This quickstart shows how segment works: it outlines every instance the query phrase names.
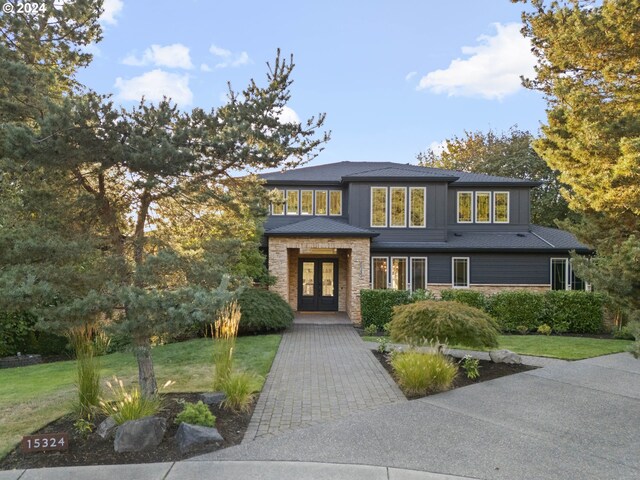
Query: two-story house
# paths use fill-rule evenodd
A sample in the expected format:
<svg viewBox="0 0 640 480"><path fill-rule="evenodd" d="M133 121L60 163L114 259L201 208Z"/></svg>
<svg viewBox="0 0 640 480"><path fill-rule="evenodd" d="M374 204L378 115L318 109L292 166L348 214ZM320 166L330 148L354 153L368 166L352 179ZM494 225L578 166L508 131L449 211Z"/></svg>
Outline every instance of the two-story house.
<svg viewBox="0 0 640 480"><path fill-rule="evenodd" d="M265 244L270 272L278 278L271 288L288 301L295 311L343 311L355 322L360 322L360 289L425 289L437 292L446 288L468 288L491 292L507 289L545 290L554 289L585 289L584 283L573 274L569 260L570 252L589 253L590 249L566 231L530 224L530 190L540 183L526 180L453 171L387 162L340 162L260 175L275 195L265 227Z"/></svg>

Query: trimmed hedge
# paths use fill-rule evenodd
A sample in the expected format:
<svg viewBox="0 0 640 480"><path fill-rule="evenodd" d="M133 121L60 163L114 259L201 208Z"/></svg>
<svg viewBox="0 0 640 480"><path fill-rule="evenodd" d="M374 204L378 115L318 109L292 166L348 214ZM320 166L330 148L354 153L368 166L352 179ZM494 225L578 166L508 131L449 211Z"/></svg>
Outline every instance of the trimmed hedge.
<svg viewBox="0 0 640 480"><path fill-rule="evenodd" d="M581 291L550 291L545 294L546 305L545 322L552 327L553 332L560 333L568 332L575 333L601 333L604 329L604 308L605 298L603 294Z"/></svg>
<svg viewBox="0 0 640 480"><path fill-rule="evenodd" d="M441 299L445 301L456 301L482 310L487 311L487 297L482 292L464 289L447 289L440 291Z"/></svg>
<svg viewBox="0 0 640 480"><path fill-rule="evenodd" d="M436 341L452 344L461 344L471 347L498 347L498 333L496 321L488 314L481 310L458 302L448 301L422 301L407 305L395 306L390 328L390 337L393 342L405 342L416 345L426 341Z"/></svg>
<svg viewBox="0 0 640 480"><path fill-rule="evenodd" d="M545 308L545 295L537 293L524 291L504 291L491 296L488 305L488 312L497 320L500 327L503 332L517 332L519 326L524 326L530 331L536 331L539 326L546 323Z"/></svg>
<svg viewBox="0 0 640 480"><path fill-rule="evenodd" d="M238 295L238 301L242 314L239 326L239 333L263 333L283 330L291 326L294 317L294 313L290 306L281 296L274 292L267 290L255 288L247 288Z"/></svg>
<svg viewBox="0 0 640 480"><path fill-rule="evenodd" d="M392 320L393 308L394 306L407 304L411 302L410 292L403 290L380 289L374 290L360 290L360 294L362 325L365 328L370 325L375 325L379 331L383 329L384 325Z"/></svg>

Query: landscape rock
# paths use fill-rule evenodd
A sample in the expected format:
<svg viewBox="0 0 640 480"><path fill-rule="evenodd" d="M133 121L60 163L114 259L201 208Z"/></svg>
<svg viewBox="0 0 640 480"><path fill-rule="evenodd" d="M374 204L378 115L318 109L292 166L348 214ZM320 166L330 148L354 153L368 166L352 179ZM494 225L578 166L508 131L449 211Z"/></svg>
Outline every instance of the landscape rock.
<svg viewBox="0 0 640 480"><path fill-rule="evenodd" d="M201 398L203 402L208 405L214 405L218 404L223 401L226 397L225 393L221 392L207 392L201 394Z"/></svg>
<svg viewBox="0 0 640 480"><path fill-rule="evenodd" d="M216 428L189 424L185 423L181 423L178 428L175 439L182 454L184 453L192 448L223 441L225 441Z"/></svg>
<svg viewBox="0 0 640 480"><path fill-rule="evenodd" d="M146 417L141 419L125 422L117 428L114 444L115 451L119 453L126 452L136 452L151 449L159 445L162 441L166 428L166 419L157 417Z"/></svg>
<svg viewBox="0 0 640 480"><path fill-rule="evenodd" d="M106 439L114 434L117 425L113 417L108 417L100 423L96 430L96 434L102 438L102 439Z"/></svg>
<svg viewBox="0 0 640 480"><path fill-rule="evenodd" d="M494 363L518 364L522 364L522 360L520 356L512 351L506 350L494 350L489 352L489 356Z"/></svg>

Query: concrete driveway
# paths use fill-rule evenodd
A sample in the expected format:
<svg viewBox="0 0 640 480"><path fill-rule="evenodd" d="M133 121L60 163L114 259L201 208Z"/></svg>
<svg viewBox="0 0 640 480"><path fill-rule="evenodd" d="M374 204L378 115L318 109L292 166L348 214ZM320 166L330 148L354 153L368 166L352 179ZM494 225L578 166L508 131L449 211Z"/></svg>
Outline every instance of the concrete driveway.
<svg viewBox="0 0 640 480"><path fill-rule="evenodd" d="M395 404L356 414L328 423L292 431L267 439L261 439L192 460L248 460L325 462L403 468L482 479L578 479L619 480L640 478L640 362L626 353L556 365L471 386L419 400Z"/></svg>

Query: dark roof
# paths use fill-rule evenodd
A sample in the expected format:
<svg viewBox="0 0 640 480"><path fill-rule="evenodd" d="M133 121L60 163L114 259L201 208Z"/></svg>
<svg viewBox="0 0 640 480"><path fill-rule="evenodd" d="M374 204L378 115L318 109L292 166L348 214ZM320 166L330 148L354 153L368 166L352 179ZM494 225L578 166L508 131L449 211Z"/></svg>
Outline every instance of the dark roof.
<svg viewBox="0 0 640 480"><path fill-rule="evenodd" d="M339 184L352 181L390 180L403 181L443 181L452 182L456 185L475 186L490 185L513 186L539 186L540 182L507 177L503 177L425 167L415 165L390 162L354 162L345 161L322 165L298 168L282 172L272 172L259 175L269 183L286 185L291 184Z"/></svg>
<svg viewBox="0 0 640 480"><path fill-rule="evenodd" d="M573 249L579 253L592 253L591 249L577 240L571 233L557 229L532 225L530 230L519 232L477 232L473 231L455 232L450 232L446 242L379 242L373 239L372 250L390 250L442 251L441 250L464 252L477 251L523 252L538 253L568 252Z"/></svg>
<svg viewBox="0 0 640 480"><path fill-rule="evenodd" d="M331 219L324 217L314 217L302 221L274 228L265 232L265 236L288 236L292 235L299 236L308 236L312 237L321 236L373 237L379 234L367 229L354 226L338 220Z"/></svg>

